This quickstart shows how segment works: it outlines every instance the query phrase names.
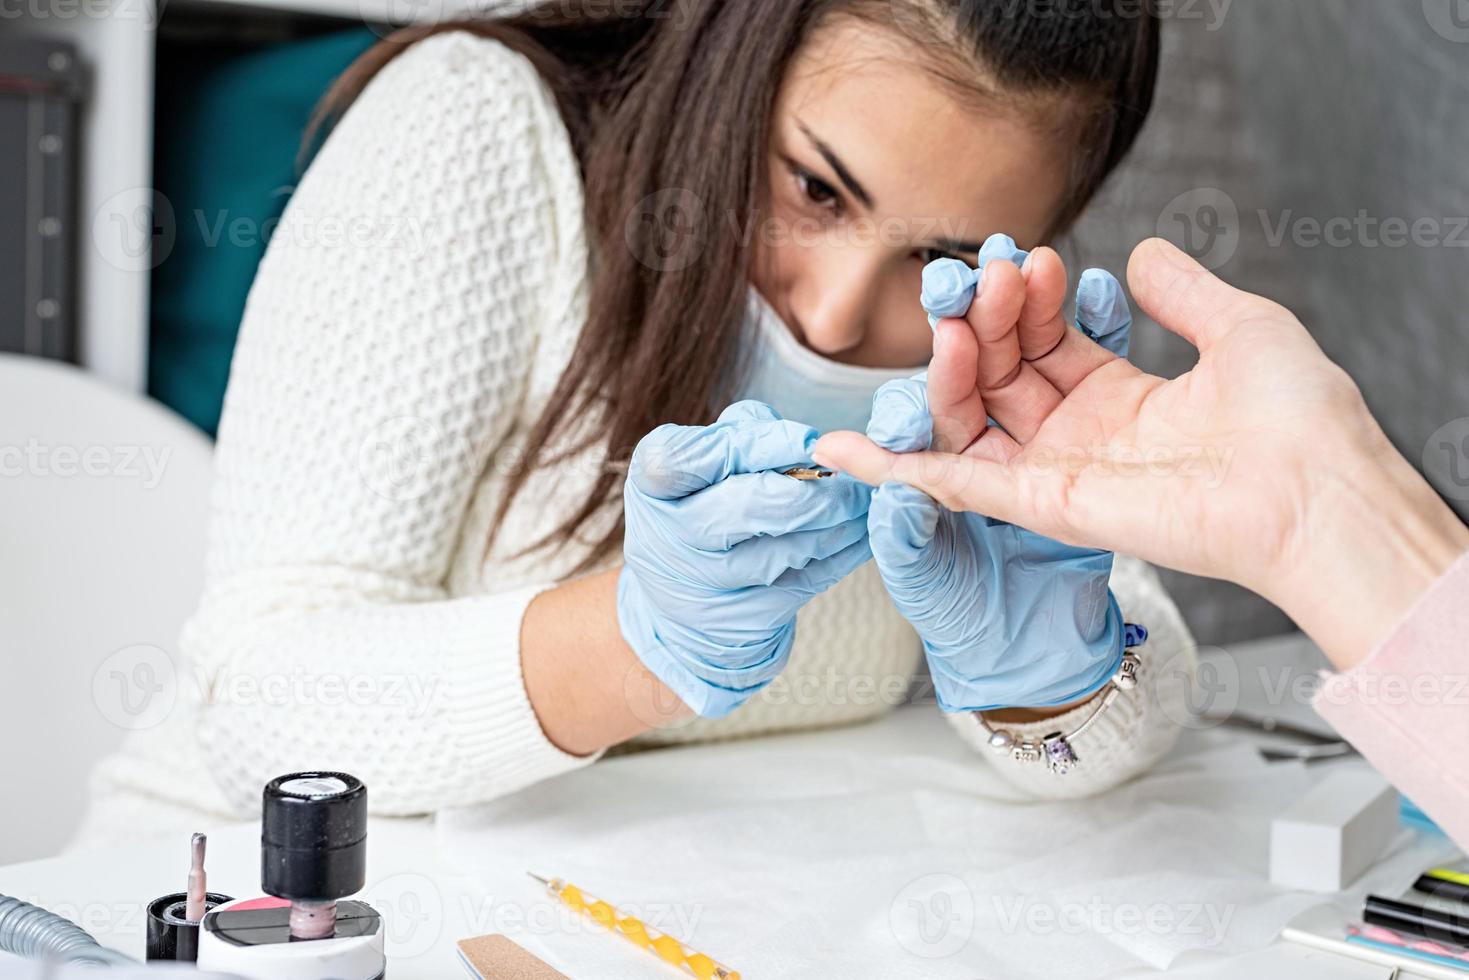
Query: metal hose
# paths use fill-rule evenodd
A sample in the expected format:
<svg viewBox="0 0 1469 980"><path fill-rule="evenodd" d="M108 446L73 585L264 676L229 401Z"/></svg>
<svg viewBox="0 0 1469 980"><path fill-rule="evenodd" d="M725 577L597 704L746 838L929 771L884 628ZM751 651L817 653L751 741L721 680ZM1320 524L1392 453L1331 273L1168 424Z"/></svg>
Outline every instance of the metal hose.
<svg viewBox="0 0 1469 980"><path fill-rule="evenodd" d="M136 960L99 945L94 937L71 921L27 902L0 893L0 949L27 958L48 957L97 965L135 964Z"/></svg>

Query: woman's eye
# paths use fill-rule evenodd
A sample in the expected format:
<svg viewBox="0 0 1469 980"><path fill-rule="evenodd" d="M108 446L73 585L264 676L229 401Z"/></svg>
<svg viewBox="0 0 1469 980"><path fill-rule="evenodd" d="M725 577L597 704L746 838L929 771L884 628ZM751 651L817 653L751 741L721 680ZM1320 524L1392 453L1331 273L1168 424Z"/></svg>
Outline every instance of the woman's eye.
<svg viewBox="0 0 1469 980"><path fill-rule="evenodd" d="M919 249L915 254L925 265L943 259L953 259L968 262L967 258L952 252L935 248Z"/></svg>
<svg viewBox="0 0 1469 980"><path fill-rule="evenodd" d="M824 208L834 208L840 203L840 195L833 187L814 175L803 171L797 171L795 175L802 193L813 203Z"/></svg>

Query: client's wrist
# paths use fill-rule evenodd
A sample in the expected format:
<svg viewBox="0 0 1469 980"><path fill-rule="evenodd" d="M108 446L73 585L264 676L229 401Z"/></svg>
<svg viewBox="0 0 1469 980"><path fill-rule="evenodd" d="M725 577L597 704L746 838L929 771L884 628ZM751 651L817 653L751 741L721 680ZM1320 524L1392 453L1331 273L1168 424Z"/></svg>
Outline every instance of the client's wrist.
<svg viewBox="0 0 1469 980"><path fill-rule="evenodd" d="M1332 467L1317 481L1298 517L1289 561L1269 580L1260 584L1256 590L1281 606L1341 670L1353 668L1372 652L1457 559L1469 550L1469 530L1378 430L1370 450L1356 448L1344 467Z"/></svg>
<svg viewBox="0 0 1469 980"><path fill-rule="evenodd" d="M1064 705L1042 708L1011 707L995 709L981 712L986 721L997 723L1020 725L1044 721L1064 715L1094 700L1106 692L1105 688Z"/></svg>
<svg viewBox="0 0 1469 980"><path fill-rule="evenodd" d="M1077 766L1080 761L1072 741L1083 736L1099 722L1123 693L1136 690L1139 684L1141 660L1137 651L1128 649L1104 687L1091 697L1061 714L1044 718L1017 719L1004 722L999 711L975 712L971 715L984 735L990 749L1021 764L1043 763L1053 774L1065 775ZM1139 629L1140 643L1146 639L1146 631Z"/></svg>

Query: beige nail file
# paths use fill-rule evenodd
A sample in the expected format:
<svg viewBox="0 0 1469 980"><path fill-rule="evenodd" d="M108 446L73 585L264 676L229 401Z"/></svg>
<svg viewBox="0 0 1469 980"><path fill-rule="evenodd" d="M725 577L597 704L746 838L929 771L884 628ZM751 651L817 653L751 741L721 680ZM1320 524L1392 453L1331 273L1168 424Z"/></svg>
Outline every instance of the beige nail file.
<svg viewBox="0 0 1469 980"><path fill-rule="evenodd" d="M503 935L489 935L462 940L457 943L461 959L472 976L488 980L569 980L569 978Z"/></svg>

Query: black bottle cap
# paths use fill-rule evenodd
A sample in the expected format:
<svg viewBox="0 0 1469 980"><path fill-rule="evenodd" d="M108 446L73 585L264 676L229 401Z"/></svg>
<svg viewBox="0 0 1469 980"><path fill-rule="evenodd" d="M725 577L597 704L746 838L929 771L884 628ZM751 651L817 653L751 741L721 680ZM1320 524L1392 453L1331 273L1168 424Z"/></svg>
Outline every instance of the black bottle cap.
<svg viewBox="0 0 1469 980"><path fill-rule="evenodd" d="M199 922L189 921L186 916L186 893L180 892L159 897L149 904L147 910L145 957L147 961L170 961L195 962L197 957ZM213 892L206 892L206 913L218 906L232 901L230 896Z"/></svg>
<svg viewBox="0 0 1469 980"><path fill-rule="evenodd" d="M285 899L307 901L333 901L361 890L366 880L367 790L358 778L341 772L300 772L274 778L264 789L261 851L262 863L262 889L268 894Z"/></svg>

